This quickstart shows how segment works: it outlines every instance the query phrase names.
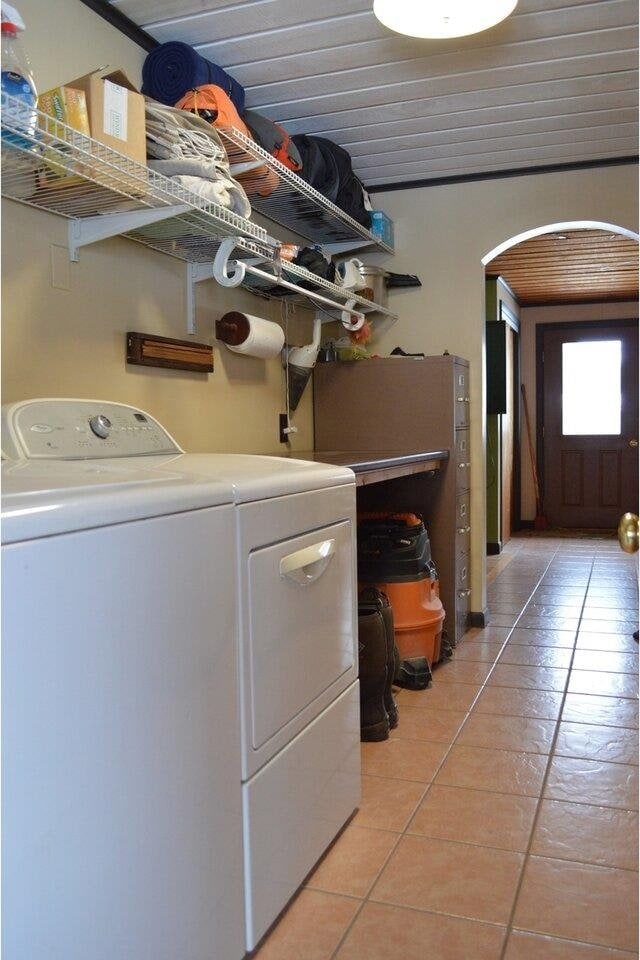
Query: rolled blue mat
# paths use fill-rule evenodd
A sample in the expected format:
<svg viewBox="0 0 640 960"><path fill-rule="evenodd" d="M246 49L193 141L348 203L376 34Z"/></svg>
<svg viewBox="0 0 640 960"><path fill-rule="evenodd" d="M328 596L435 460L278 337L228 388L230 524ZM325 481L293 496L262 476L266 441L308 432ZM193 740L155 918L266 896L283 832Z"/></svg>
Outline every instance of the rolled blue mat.
<svg viewBox="0 0 640 960"><path fill-rule="evenodd" d="M244 109L245 95L244 88L222 68L204 58L188 44L178 41L171 41L160 45L149 53L143 65L143 79L142 92L163 104L173 106L189 89L207 84L213 84L222 88L229 96L240 114Z"/></svg>

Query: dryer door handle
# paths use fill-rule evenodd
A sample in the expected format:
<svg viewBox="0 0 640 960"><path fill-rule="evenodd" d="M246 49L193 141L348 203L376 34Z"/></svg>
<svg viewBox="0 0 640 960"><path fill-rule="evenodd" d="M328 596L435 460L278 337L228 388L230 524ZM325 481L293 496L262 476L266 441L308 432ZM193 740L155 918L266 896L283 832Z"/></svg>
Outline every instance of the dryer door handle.
<svg viewBox="0 0 640 960"><path fill-rule="evenodd" d="M308 585L318 580L325 571L335 553L336 547L336 539L327 539L283 557L280 561L279 569L281 578L285 577L302 586Z"/></svg>

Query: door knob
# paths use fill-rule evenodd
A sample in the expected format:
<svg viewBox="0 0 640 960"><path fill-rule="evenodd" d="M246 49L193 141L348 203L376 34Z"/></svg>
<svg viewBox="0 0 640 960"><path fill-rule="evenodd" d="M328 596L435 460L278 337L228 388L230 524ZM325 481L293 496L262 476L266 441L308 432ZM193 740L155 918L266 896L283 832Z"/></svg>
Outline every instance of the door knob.
<svg viewBox="0 0 640 960"><path fill-rule="evenodd" d="M634 448L637 448L638 446L638 441L637 439L633 439L629 441L629 445Z"/></svg>
<svg viewBox="0 0 640 960"><path fill-rule="evenodd" d="M621 548L628 553L634 553L638 551L639 545L639 520L638 515L628 512L621 517L618 527L618 537Z"/></svg>

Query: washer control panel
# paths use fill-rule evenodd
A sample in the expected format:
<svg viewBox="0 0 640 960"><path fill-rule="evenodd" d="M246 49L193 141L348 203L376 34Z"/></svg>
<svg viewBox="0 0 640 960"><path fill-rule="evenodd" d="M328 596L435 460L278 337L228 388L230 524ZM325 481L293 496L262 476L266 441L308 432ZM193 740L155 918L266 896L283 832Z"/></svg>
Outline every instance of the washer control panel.
<svg viewBox="0 0 640 960"><path fill-rule="evenodd" d="M88 459L138 456L182 453L180 447L162 426L147 413L126 405L100 401L65 399L36 399L8 405L2 408L2 451L4 456L13 459Z"/></svg>

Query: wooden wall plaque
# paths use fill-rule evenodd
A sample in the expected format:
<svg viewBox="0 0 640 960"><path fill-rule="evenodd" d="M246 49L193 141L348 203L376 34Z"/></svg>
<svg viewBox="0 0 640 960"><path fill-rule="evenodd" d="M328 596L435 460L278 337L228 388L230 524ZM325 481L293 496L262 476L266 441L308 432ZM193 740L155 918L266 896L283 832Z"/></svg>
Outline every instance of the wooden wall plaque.
<svg viewBox="0 0 640 960"><path fill-rule="evenodd" d="M128 363L156 367L205 373L210 373L214 371L213 347L207 344L169 338L129 331L126 335L126 358Z"/></svg>

